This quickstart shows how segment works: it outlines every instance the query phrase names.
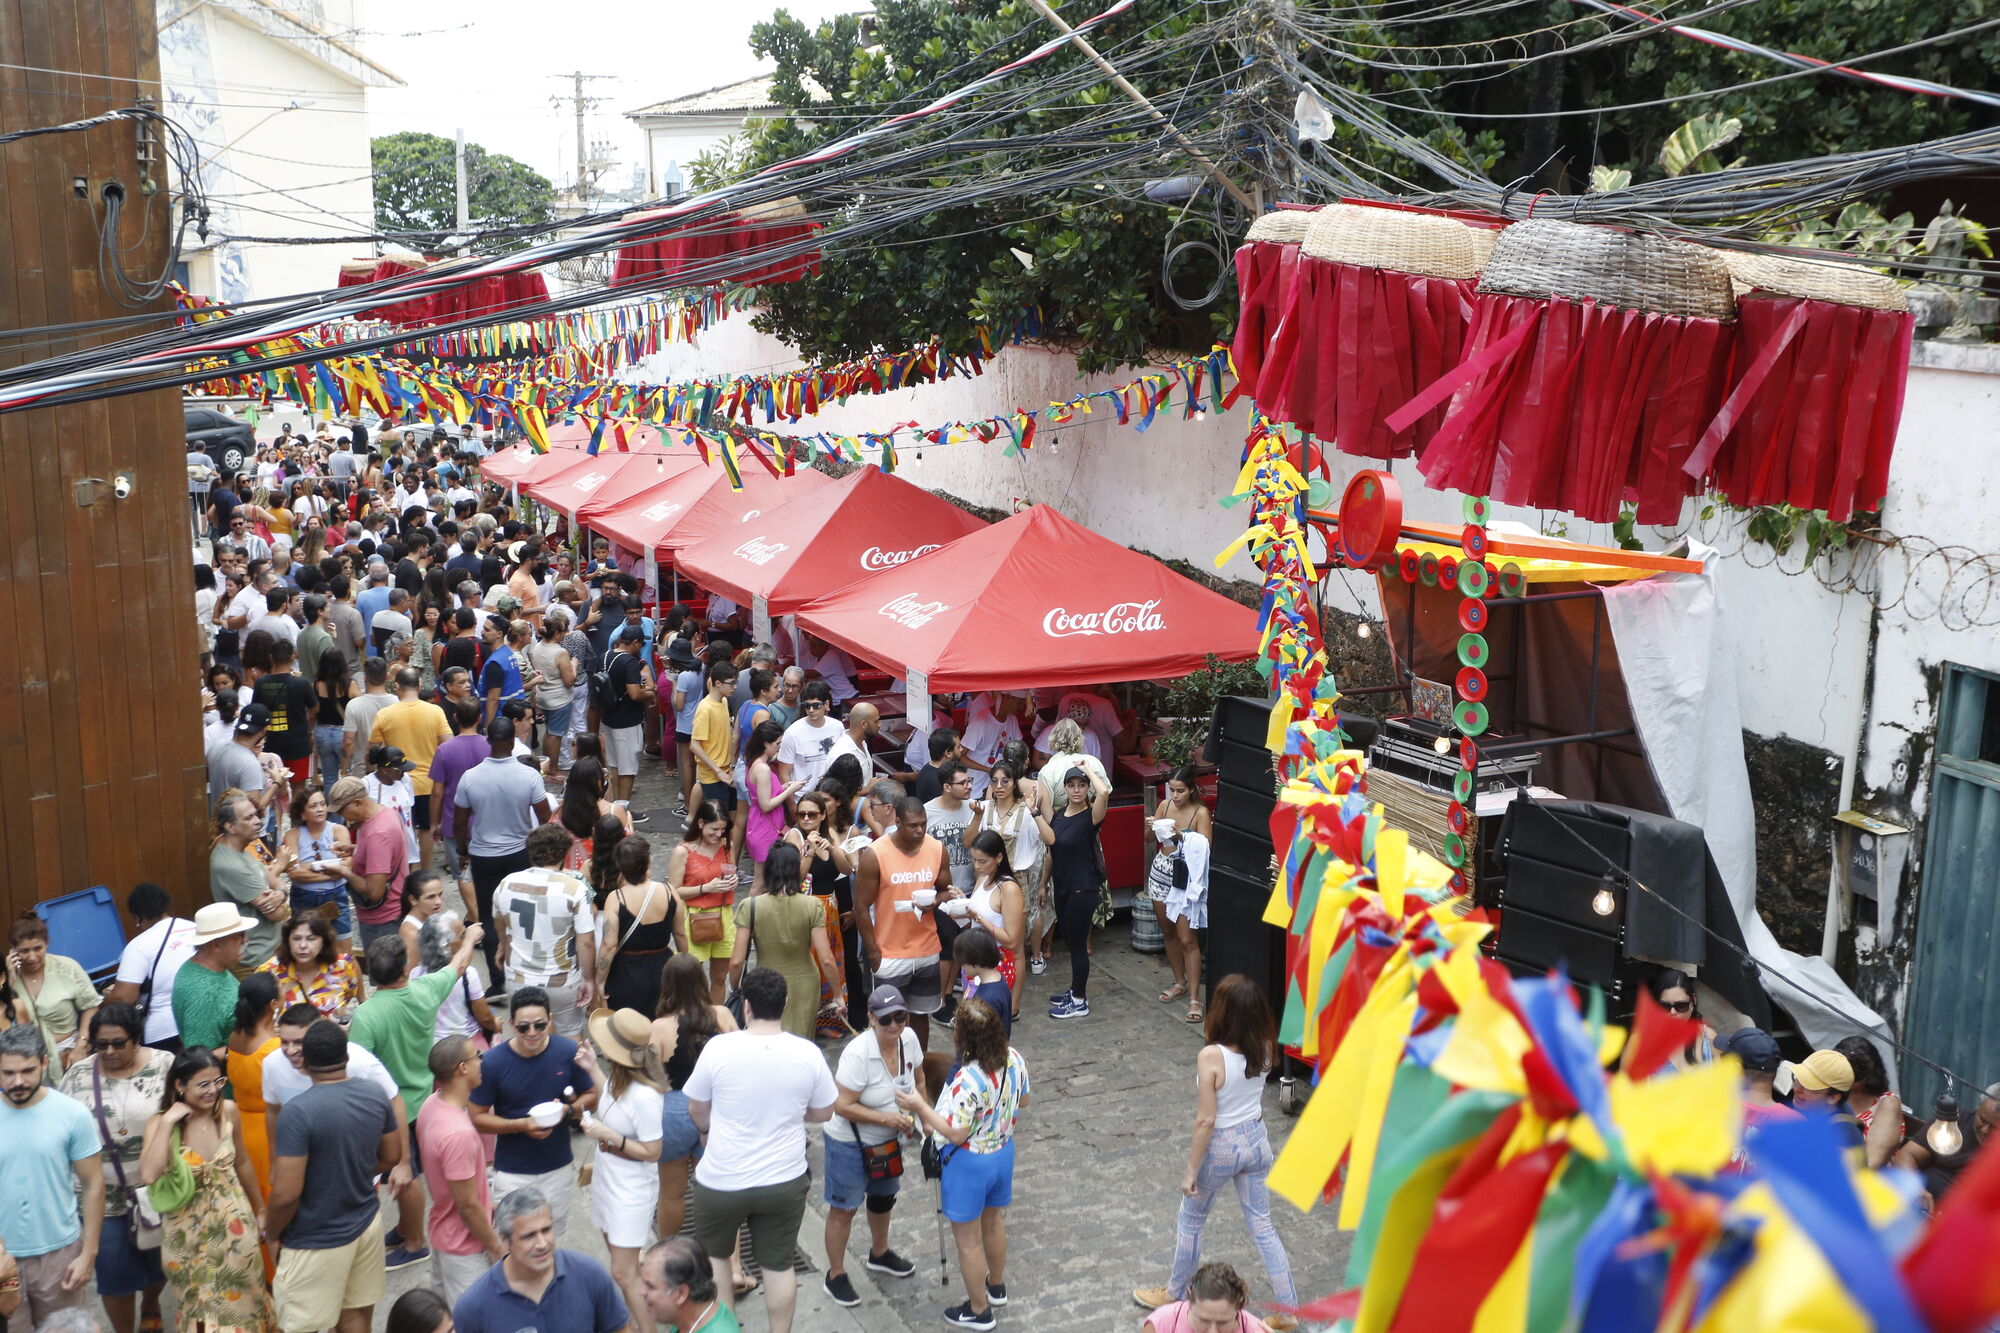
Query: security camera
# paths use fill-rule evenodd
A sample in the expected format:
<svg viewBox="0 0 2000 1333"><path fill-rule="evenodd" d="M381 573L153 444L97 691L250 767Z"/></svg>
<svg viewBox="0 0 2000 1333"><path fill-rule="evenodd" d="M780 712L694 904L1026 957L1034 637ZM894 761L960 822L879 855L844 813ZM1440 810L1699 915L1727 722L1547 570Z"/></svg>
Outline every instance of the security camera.
<svg viewBox="0 0 2000 1333"><path fill-rule="evenodd" d="M136 482L134 476L128 472L117 474L112 485L115 498L122 500L131 496L135 488Z"/></svg>

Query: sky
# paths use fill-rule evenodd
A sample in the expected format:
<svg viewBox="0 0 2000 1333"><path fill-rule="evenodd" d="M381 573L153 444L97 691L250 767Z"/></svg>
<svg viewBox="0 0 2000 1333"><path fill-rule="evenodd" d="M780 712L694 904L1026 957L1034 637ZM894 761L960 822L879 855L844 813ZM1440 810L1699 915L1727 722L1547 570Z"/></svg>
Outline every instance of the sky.
<svg viewBox="0 0 2000 1333"><path fill-rule="evenodd" d="M608 77L585 81L584 94L598 103L588 112L587 139L608 141L619 164L604 179L615 188L630 184L632 168L643 164L643 138L623 113L645 105L743 79L767 67L747 47L751 27L782 7L802 21L814 22L866 6L853 0L672 0L645 6L626 0L487 0L475 7L458 0L361 0L362 49L405 81L406 87L371 89L367 97L372 136L412 129L451 138L463 127L469 141L532 165L561 189L574 177L575 123L569 98L572 71Z"/></svg>

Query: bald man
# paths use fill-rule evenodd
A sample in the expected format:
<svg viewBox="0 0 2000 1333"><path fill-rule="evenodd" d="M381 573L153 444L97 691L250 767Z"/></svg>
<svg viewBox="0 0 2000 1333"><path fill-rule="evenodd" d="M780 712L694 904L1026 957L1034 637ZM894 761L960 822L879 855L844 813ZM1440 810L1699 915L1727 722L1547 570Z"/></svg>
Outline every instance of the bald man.
<svg viewBox="0 0 2000 1333"><path fill-rule="evenodd" d="M828 762L842 754L853 754L861 765L864 784L881 775L871 750L870 742L880 731L880 713L876 706L865 701L855 703L850 707L844 733L835 742L830 752Z"/></svg>

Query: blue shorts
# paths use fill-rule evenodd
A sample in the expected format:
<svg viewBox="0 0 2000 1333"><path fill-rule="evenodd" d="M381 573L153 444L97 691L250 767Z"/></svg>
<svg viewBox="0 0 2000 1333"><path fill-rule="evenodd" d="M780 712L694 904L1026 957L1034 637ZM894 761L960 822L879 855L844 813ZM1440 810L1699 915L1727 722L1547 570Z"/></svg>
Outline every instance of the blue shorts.
<svg viewBox="0 0 2000 1333"><path fill-rule="evenodd" d="M135 1242L132 1220L129 1214L118 1216L106 1216L103 1220L100 1243L94 1270L96 1286L101 1297L118 1297L135 1295L164 1281L160 1248L140 1249Z"/></svg>
<svg viewBox="0 0 2000 1333"><path fill-rule="evenodd" d="M941 1210L950 1222L966 1223L978 1220L985 1209L1006 1206L1011 1203L1014 1147L1011 1138L1001 1150L983 1155L963 1148L952 1151L945 1165L941 1183Z"/></svg>
<svg viewBox="0 0 2000 1333"><path fill-rule="evenodd" d="M701 799L715 803L721 813L726 815L733 814L737 802L735 789L732 782L707 783L700 783Z"/></svg>
<svg viewBox="0 0 2000 1333"><path fill-rule="evenodd" d="M872 1181L866 1178L863 1150L859 1144L824 1135L824 1201L828 1207L852 1212L859 1208L866 1196L893 1197L900 1189L900 1177Z"/></svg>
<svg viewBox="0 0 2000 1333"><path fill-rule="evenodd" d="M682 1091L668 1090L663 1096L662 1138L659 1155L660 1161L670 1161L699 1154L701 1135L688 1110L688 1099Z"/></svg>
<svg viewBox="0 0 2000 1333"><path fill-rule="evenodd" d="M559 737L568 733L574 705L573 701L559 708L543 710L544 725L547 733Z"/></svg>
<svg viewBox="0 0 2000 1333"><path fill-rule="evenodd" d="M295 917L330 902L338 902L339 909L333 924L335 936L351 939L355 930L355 919L345 883L336 881L324 888L316 885L293 886L290 891L290 904Z"/></svg>

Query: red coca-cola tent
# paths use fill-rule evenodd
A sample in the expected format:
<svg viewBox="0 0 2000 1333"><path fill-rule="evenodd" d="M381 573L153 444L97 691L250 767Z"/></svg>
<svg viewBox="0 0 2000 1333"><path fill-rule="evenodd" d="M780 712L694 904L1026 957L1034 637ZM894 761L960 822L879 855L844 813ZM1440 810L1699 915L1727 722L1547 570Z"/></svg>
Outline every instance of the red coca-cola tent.
<svg viewBox="0 0 2000 1333"><path fill-rule="evenodd" d="M720 591L738 602L774 615L786 614L871 573L896 566L986 527L985 521L920 488L871 464L760 515L755 521L684 548L676 561L680 570L705 588Z"/></svg>
<svg viewBox="0 0 2000 1333"><path fill-rule="evenodd" d="M1257 652L1256 613L1074 522L1048 506L1037 506L893 568L869 575L798 610L798 624L859 657L909 677L912 689L946 692L1091 684L1185 674L1201 666L1205 655L1245 660Z"/></svg>
<svg viewBox="0 0 2000 1333"><path fill-rule="evenodd" d="M742 490L732 490L725 470L718 464L696 467L612 505L592 508L585 521L592 531L604 534L624 548L660 559L670 559L681 549L750 520L810 491L833 483L831 478L816 470L803 469L790 478L777 478L764 469L746 464L741 473Z"/></svg>
<svg viewBox="0 0 2000 1333"><path fill-rule="evenodd" d="M597 456L581 455L588 462L520 484L521 493L578 521L581 508L607 494L615 484L622 483L617 493L625 496L664 482L702 464L697 450L678 446L670 450L652 446L631 452L600 452Z"/></svg>
<svg viewBox="0 0 2000 1333"><path fill-rule="evenodd" d="M507 486L516 485L544 455L525 444L516 444L496 451L479 462L479 470L483 480Z"/></svg>

